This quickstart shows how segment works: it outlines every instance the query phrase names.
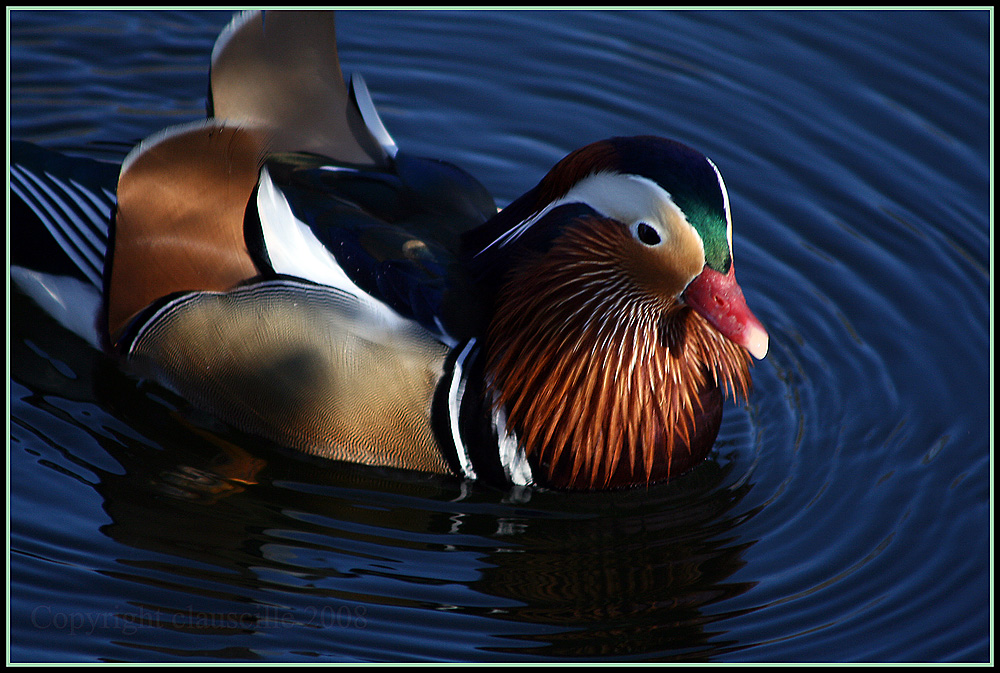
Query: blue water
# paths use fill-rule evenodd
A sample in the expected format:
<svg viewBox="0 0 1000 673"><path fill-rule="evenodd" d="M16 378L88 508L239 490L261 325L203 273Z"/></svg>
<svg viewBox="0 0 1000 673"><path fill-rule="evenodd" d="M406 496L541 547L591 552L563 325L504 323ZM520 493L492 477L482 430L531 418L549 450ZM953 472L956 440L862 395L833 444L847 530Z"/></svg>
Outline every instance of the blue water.
<svg viewBox="0 0 1000 673"><path fill-rule="evenodd" d="M12 290L10 298L10 561L9 660L14 661L252 662L443 661L991 662L992 430L991 12L711 12L343 12L337 29L344 70L363 72L387 126L402 148L458 163L481 179L503 205L528 189L569 150L611 135L651 133L684 140L710 155L726 177L733 209L736 267L748 301L771 334L771 352L755 368L750 405L728 407L717 447L707 462L675 483L613 494L504 493L454 479L301 461L215 423L162 389L126 376ZM14 12L10 13L10 136L114 161L148 133L203 116L208 54L229 12ZM268 462L252 484L217 477L234 446Z"/></svg>

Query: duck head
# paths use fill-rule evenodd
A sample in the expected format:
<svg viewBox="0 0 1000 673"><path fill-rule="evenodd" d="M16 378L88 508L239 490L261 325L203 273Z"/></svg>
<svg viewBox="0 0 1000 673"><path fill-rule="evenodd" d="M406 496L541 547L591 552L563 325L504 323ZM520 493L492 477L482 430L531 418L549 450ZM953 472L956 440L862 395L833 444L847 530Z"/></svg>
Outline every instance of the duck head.
<svg viewBox="0 0 1000 673"><path fill-rule="evenodd" d="M571 488L603 488L653 482L679 474L701 461L712 446L721 420L721 390L744 399L750 385L749 354L762 359L767 352L768 334L748 308L734 274L731 221L726 187L714 163L684 144L656 137L631 137L597 142L567 156L534 188L468 236L469 256L492 308L485 332L486 380L496 408L505 414L508 428L553 485Z"/></svg>

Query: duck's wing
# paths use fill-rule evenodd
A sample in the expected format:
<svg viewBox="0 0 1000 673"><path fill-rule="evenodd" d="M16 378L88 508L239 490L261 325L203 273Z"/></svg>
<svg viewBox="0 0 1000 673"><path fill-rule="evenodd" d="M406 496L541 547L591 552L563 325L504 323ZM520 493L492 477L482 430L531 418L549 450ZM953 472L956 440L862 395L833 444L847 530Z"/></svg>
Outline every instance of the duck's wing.
<svg viewBox="0 0 1000 673"><path fill-rule="evenodd" d="M277 151L303 151L325 155L339 162L365 166L384 165L394 151L394 144L379 122L361 80L355 82L356 95L352 96L342 74L337 51L334 13L326 11L252 11L237 15L217 40L212 56L208 113L223 122L268 127L274 132L272 147Z"/></svg>
<svg viewBox="0 0 1000 673"><path fill-rule="evenodd" d="M107 277L107 314L115 348L136 372L157 380L226 422L293 448L330 458L439 471L448 469L434 443L431 421L432 398L448 348L430 333L357 286L325 246L307 241L293 252L288 272L272 270L246 242L254 227L295 227L295 217L268 205L284 200L265 166L267 135L251 129L229 127L212 120L171 128L144 142L123 162ZM318 268L325 276L307 278Z"/></svg>

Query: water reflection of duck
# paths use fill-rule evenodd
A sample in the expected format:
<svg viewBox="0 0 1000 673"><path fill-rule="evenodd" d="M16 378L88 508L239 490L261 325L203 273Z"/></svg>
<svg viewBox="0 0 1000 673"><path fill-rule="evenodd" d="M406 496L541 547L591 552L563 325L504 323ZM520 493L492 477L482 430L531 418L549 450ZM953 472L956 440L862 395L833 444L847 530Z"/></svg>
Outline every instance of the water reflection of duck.
<svg viewBox="0 0 1000 673"><path fill-rule="evenodd" d="M165 130L141 143L125 160L117 177L116 210L106 234L104 212L112 211L114 182L88 164L16 142L12 148L11 182L20 233L12 233L13 279L38 301L72 307L64 316L101 315L94 341L120 355L129 365L239 428L325 458L483 478L497 483L590 489L650 483L682 473L705 458L719 429L723 390L744 396L750 383L747 352L764 357L768 335L747 307L734 277L728 196L714 163L681 143L653 137L614 138L576 150L560 162L532 189L499 212L480 183L450 163L400 153L381 123L360 78L344 83L337 58L332 13L256 12L238 15L217 41L212 57L209 120ZM52 284L54 257L21 220L25 203L48 228L83 280ZM76 330L87 333L92 323L76 321Z"/></svg>

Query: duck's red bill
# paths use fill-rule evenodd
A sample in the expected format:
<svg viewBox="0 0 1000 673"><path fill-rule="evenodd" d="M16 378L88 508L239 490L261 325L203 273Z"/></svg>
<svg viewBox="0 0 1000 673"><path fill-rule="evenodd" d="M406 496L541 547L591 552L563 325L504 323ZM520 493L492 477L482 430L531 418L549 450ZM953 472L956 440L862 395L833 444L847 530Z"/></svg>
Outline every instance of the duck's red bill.
<svg viewBox="0 0 1000 673"><path fill-rule="evenodd" d="M722 274L706 266L700 274L690 282L682 295L683 301L707 320L715 329L735 343L746 348L756 359L764 358L768 349L768 335L763 326L748 308L741 289L735 279L734 269L731 265L728 274Z"/></svg>

